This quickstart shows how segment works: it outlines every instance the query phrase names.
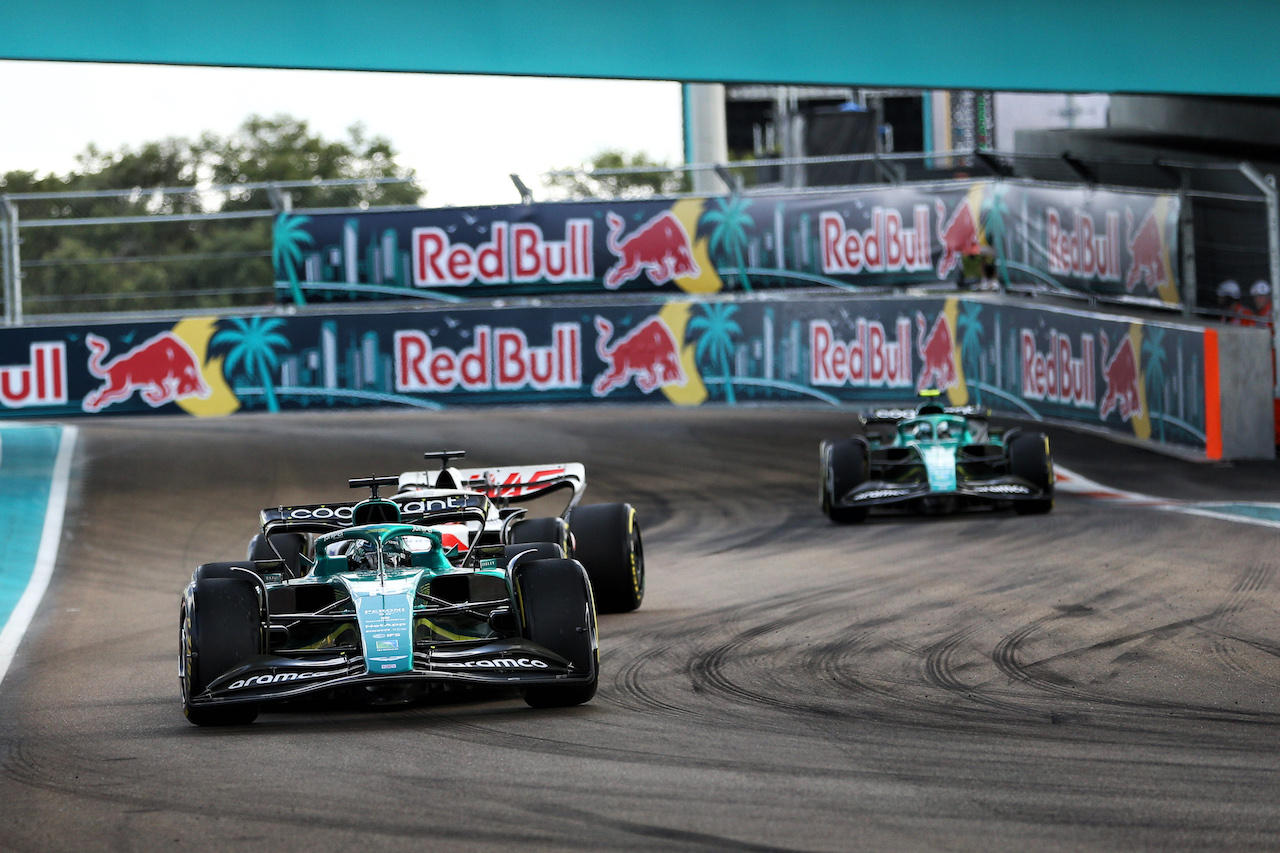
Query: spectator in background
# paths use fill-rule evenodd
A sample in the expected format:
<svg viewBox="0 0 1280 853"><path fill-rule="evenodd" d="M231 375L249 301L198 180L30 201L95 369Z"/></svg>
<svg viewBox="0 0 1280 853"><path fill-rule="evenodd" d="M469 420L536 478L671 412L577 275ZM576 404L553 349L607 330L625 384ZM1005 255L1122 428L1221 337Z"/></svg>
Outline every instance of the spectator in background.
<svg viewBox="0 0 1280 853"><path fill-rule="evenodd" d="M1256 280L1250 288L1250 297L1251 305L1245 308L1249 315L1247 325L1270 325L1272 320L1272 310L1271 289L1269 283L1265 280Z"/></svg>
<svg viewBox="0 0 1280 853"><path fill-rule="evenodd" d="M982 277L974 289L980 291L997 291L1001 290L995 263L990 259L983 261L982 268Z"/></svg>
<svg viewBox="0 0 1280 853"><path fill-rule="evenodd" d="M1219 284L1217 290L1217 305L1218 311L1224 321L1236 325L1242 325L1245 318L1245 310L1241 302L1241 288L1236 280L1226 279Z"/></svg>

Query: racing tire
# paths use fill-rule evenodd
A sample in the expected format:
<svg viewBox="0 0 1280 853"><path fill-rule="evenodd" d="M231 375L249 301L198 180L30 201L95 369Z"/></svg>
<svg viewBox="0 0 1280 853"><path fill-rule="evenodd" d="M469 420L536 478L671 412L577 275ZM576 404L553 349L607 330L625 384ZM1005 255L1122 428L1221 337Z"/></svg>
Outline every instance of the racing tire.
<svg viewBox="0 0 1280 853"><path fill-rule="evenodd" d="M861 523L866 519L868 511L866 507L856 508L834 506L837 496L842 496L866 481L868 476L868 449L865 443L852 439L823 441L820 447L821 476L820 491L820 504L823 512L833 522L839 524Z"/></svg>
<svg viewBox="0 0 1280 853"><path fill-rule="evenodd" d="M255 720L259 710L257 704L247 703L222 706L191 706L190 698L202 692L219 676L262 651L261 613L258 593L252 582L230 577L206 577L195 580L192 595L183 609L180 631L180 665L183 711L188 721L198 726L228 726L247 725Z"/></svg>
<svg viewBox="0 0 1280 853"><path fill-rule="evenodd" d="M640 607L645 593L645 570L642 538L635 508L625 503L576 506L568 516L575 547L574 556L584 567L590 579L599 612L606 613L632 612Z"/></svg>
<svg viewBox="0 0 1280 853"><path fill-rule="evenodd" d="M531 562L535 560L554 559L564 559L564 553L558 545L550 542L538 542L521 544L507 545L504 550L504 563L509 565L511 560L522 554L527 554L521 562Z"/></svg>
<svg viewBox="0 0 1280 853"><path fill-rule="evenodd" d="M525 638L570 661L576 670L590 672L590 680L561 684L528 685L520 690L524 701L534 708L566 707L585 703L595 695L598 686L599 656L597 626L591 585L583 566L575 560L549 559L518 564L514 574L521 610L521 633Z"/></svg>
<svg viewBox="0 0 1280 853"><path fill-rule="evenodd" d="M1046 494L1045 498L1014 501L1013 508L1018 515L1036 515L1051 512L1054 503L1053 496L1055 479L1048 439L1044 434L1020 432L1009 439L1008 449L1010 474L1024 480Z"/></svg>
<svg viewBox="0 0 1280 853"><path fill-rule="evenodd" d="M512 525L511 536L512 544L553 543L560 547L565 558L573 558L575 555L573 550L569 524L560 517L524 519Z"/></svg>
<svg viewBox="0 0 1280 853"><path fill-rule="evenodd" d="M300 578L303 574L301 562L302 557L306 550L307 543L305 535L294 533L270 534L272 535L257 534L250 540L247 556L250 561L283 559L286 578Z"/></svg>

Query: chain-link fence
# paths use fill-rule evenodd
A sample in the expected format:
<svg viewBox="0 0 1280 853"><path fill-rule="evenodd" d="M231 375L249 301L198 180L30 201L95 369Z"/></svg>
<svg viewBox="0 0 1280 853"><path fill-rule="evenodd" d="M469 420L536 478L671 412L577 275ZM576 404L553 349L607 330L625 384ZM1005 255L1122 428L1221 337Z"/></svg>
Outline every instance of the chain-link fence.
<svg viewBox="0 0 1280 853"><path fill-rule="evenodd" d="M381 202L405 196L402 179L354 179L191 187L0 195L0 234L6 323L14 326L38 317L108 312L193 311L272 304L277 297L272 222L280 213L360 212L407 209ZM513 204L585 199L593 192L634 199L666 191L671 198L716 195L767 196L774 193L827 193L876 185L929 185L978 179L1036 182L1091 191L1143 191L1177 195L1180 221L1179 257L1169 259L1179 275L1185 312L1235 321L1266 322L1271 318L1270 290L1280 281L1280 236L1274 179L1243 163L1212 163L1141 159L1093 159L987 151L955 151L758 160L670 167L671 181L656 179L654 168L547 173L537 194L513 174ZM1030 274L1013 284L1032 291L1042 284ZM1123 223L1124 240L1136 240L1132 223Z"/></svg>

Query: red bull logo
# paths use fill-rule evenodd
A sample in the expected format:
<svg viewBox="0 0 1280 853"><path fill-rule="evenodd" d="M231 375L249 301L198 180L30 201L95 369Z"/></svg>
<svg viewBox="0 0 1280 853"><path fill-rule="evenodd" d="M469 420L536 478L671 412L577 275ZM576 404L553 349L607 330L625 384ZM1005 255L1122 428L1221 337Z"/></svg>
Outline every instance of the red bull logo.
<svg viewBox="0 0 1280 853"><path fill-rule="evenodd" d="M1131 264L1125 279L1126 290L1132 293L1140 282L1149 290L1156 290L1169 282L1170 278L1168 267L1166 263L1163 238L1153 208L1146 216L1135 234L1133 230L1133 213L1126 208L1127 242Z"/></svg>
<svg viewBox="0 0 1280 853"><path fill-rule="evenodd" d="M928 389L944 390L959 385L959 372L956 368L954 338L951 327L944 312L940 312L931 329L925 335L926 323L923 313L917 312L916 317L917 333L917 352L923 362L921 368L917 385L917 391Z"/></svg>
<svg viewBox="0 0 1280 853"><path fill-rule="evenodd" d="M609 228L607 240L609 250L620 260L605 273L604 283L607 288L614 289L644 273L657 286L677 278L698 277L701 272L693 257L688 236L683 225L671 211L665 211L639 227L624 239L618 240L626 224L622 218L611 212L606 215Z"/></svg>
<svg viewBox="0 0 1280 853"><path fill-rule="evenodd" d="M938 238L942 246L943 253L938 265L937 275L941 279L945 278L958 264L962 255L980 251L979 232L978 223L967 200L962 200L943 225L946 209L942 201L935 201L938 219Z"/></svg>
<svg viewBox="0 0 1280 853"><path fill-rule="evenodd" d="M144 401L153 407L189 397L208 398L211 392L193 352L187 344L171 332L165 331L153 337L126 353L104 364L103 359L111 347L105 339L91 333L86 335L86 344L92 352L86 367L94 377L104 380L103 386L86 396L82 405L83 411L95 413L109 405L127 400L137 390Z"/></svg>
<svg viewBox="0 0 1280 853"><path fill-rule="evenodd" d="M422 330L400 330L394 334L395 386L398 392L447 392L460 388L467 391L577 388L581 386L580 326L576 323L557 323L552 327L550 346L531 345L525 331L515 328L476 326L472 331L473 346L457 349L434 345L431 336Z"/></svg>
<svg viewBox="0 0 1280 853"><path fill-rule="evenodd" d="M872 208L871 227L863 231L847 229L843 216L837 212L823 212L819 215L823 272L829 274L847 274L929 270L932 262L928 206L916 204L913 209L913 227L905 227L902 213L895 209Z"/></svg>
<svg viewBox="0 0 1280 853"><path fill-rule="evenodd" d="M1100 406L1100 418L1105 420L1113 410L1118 410L1122 421L1127 421L1141 413L1139 364L1129 336L1124 336L1110 357L1106 355L1109 345L1108 337L1104 331L1100 336L1104 363L1103 374L1105 390Z"/></svg>
<svg viewBox="0 0 1280 853"><path fill-rule="evenodd" d="M816 386L895 387L910 387L912 383L911 324L908 317L898 317L895 325L896 337L890 337L884 325L880 321L860 318L856 321L853 341L846 341L837 336L831 324L825 320L815 320L810 322L810 384Z"/></svg>
<svg viewBox="0 0 1280 853"><path fill-rule="evenodd" d="M596 353L608 368L594 380L592 387L595 397L604 397L615 389L624 385L634 377L637 387L646 394L666 385L686 385L687 379L681 366L679 353L675 337L665 322L658 316L650 317L612 344L608 343L614 333L614 327L608 320L598 316L594 320L598 334Z"/></svg>

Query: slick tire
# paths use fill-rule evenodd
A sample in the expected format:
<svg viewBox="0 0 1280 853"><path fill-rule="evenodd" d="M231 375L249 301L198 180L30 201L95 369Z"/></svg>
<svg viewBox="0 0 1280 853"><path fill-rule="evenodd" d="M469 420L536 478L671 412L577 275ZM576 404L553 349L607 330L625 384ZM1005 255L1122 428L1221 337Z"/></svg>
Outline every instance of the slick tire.
<svg viewBox="0 0 1280 853"><path fill-rule="evenodd" d="M521 563L549 559L564 559L564 554L558 545L548 542L506 545L504 551L504 563L508 564L517 557L521 557Z"/></svg>
<svg viewBox="0 0 1280 853"><path fill-rule="evenodd" d="M599 663L598 635L590 582L582 565L575 560L549 559L522 563L513 571L521 606L521 633L527 639L570 661L577 672L589 673L589 680L563 684L531 685L521 689L522 697L529 706L540 708L573 706L587 702L595 695L598 683Z"/></svg>
<svg viewBox="0 0 1280 853"><path fill-rule="evenodd" d="M572 509L568 519L575 546L574 556L585 568L590 579L598 609L604 613L630 612L639 608L643 600L645 588L645 571L642 538L635 509L629 504L615 503L581 506Z"/></svg>
<svg viewBox="0 0 1280 853"><path fill-rule="evenodd" d="M223 706L191 706L190 698L199 694L219 676L262 651L261 614L258 593L253 583L237 578L208 577L196 579L192 597L184 604L180 630L180 670L184 716L197 726L232 726L249 724L258 716L257 704L238 704Z"/></svg>
<svg viewBox="0 0 1280 853"><path fill-rule="evenodd" d="M250 561L283 560L285 578L297 578L302 576L302 557L306 550L307 542L305 535L294 533L270 534L272 535L257 534L250 540L247 557Z"/></svg>
<svg viewBox="0 0 1280 853"><path fill-rule="evenodd" d="M512 525L511 536L512 544L553 543L559 546L565 558L575 558L569 524L563 519L558 517L524 519Z"/></svg>
<svg viewBox="0 0 1280 853"><path fill-rule="evenodd" d="M1042 433L1020 432L1010 438L1008 448L1010 474L1026 481L1046 494L1045 498L1015 501L1013 505L1015 512L1021 515L1035 515L1049 513L1052 509L1055 478L1053 470L1048 438Z"/></svg>
<svg viewBox="0 0 1280 853"><path fill-rule="evenodd" d="M823 513L833 522L839 524L862 523L866 518L868 509L835 506L836 500L867 480L868 474L868 449L865 443L852 439L823 441L820 447L820 503Z"/></svg>

